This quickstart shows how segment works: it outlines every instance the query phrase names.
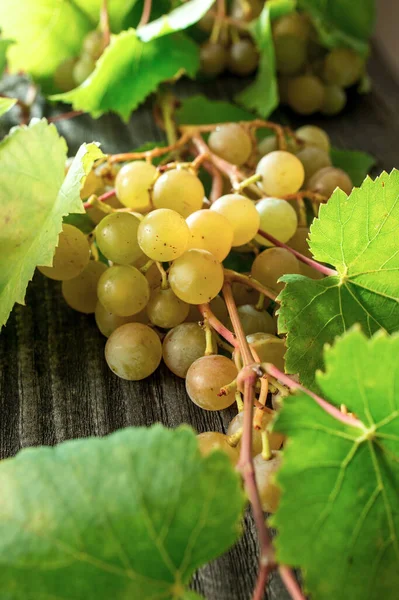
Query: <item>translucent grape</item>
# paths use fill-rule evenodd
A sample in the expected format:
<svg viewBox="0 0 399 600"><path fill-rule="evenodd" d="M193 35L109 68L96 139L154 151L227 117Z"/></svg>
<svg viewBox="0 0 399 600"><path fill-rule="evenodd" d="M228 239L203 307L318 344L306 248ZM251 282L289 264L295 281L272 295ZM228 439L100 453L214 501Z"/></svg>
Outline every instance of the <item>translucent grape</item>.
<svg viewBox="0 0 399 600"><path fill-rule="evenodd" d="M169 329L170 328L175 327L185 320L189 311L189 305L178 298L174 293L171 288L163 289L160 287L152 291L147 307L147 313L150 320L156 326Z"/></svg>
<svg viewBox="0 0 399 600"><path fill-rule="evenodd" d="M311 32L311 24L308 18L304 13L293 12L292 13L282 16L273 23L273 34L275 38L288 35L293 36L305 41L309 39Z"/></svg>
<svg viewBox="0 0 399 600"><path fill-rule="evenodd" d="M174 210L185 218L194 212L202 208L205 192L204 188L199 178L193 173L186 169L173 169L165 172L158 178L154 185L152 196L153 204L156 209L162 208L166 208Z"/></svg>
<svg viewBox="0 0 399 600"><path fill-rule="evenodd" d="M312 254L310 251L308 243L309 231L308 227L299 227L293 237L289 240L287 244L292 248L308 258L312 258ZM302 274L313 279L319 279L323 277L322 273L315 269L299 261L299 266Z"/></svg>
<svg viewBox="0 0 399 600"><path fill-rule="evenodd" d="M248 133L244 130L242 126L237 123L229 123L218 126L210 135L208 142L210 149L216 154L225 160L235 165L240 166L247 162L252 152L252 142Z"/></svg>
<svg viewBox="0 0 399 600"><path fill-rule="evenodd" d="M256 352L256 353L259 358L260 362L267 362L273 364L279 369L284 372L285 368L285 361L284 359L286 351L285 340L275 336L260 332L255 333L247 336L247 341Z"/></svg>
<svg viewBox="0 0 399 600"><path fill-rule="evenodd" d="M303 166L298 158L288 152L279 150L270 153L263 157L259 162L256 168L256 173L262 176L262 181L258 184L267 195L280 197L296 193L301 187L304 181L305 174Z"/></svg>
<svg viewBox="0 0 399 600"><path fill-rule="evenodd" d="M246 21L250 21L254 19L259 16L262 11L264 4L264 0L247 0L244 2L241 0L233 0L231 10L231 15L234 19Z"/></svg>
<svg viewBox="0 0 399 600"><path fill-rule="evenodd" d="M189 238L189 229L183 217L176 212L170 209L163 208L155 210L146 215L139 225L138 234L138 242L143 252L150 258L157 261L164 262L175 260L183 254L188 246Z"/></svg>
<svg viewBox="0 0 399 600"><path fill-rule="evenodd" d="M297 158L301 161L305 171L305 188L310 178L314 175L314 173L325 167L331 166L331 159L329 153L323 150L316 146L306 146L296 154Z"/></svg>
<svg viewBox="0 0 399 600"><path fill-rule="evenodd" d="M276 67L278 72L284 75L294 75L300 72L305 65L307 57L306 46L306 42L302 39L293 35L288 34L286 35L282 35L274 38L274 45L276 61Z"/></svg>
<svg viewBox="0 0 399 600"><path fill-rule="evenodd" d="M297 214L290 204L285 200L277 198L265 198L256 203L256 208L260 216L260 229L273 236L279 241L284 243L290 239L294 234L297 228L298 222ZM254 239L263 246L272 246L273 244L263 237L258 234Z"/></svg>
<svg viewBox="0 0 399 600"><path fill-rule="evenodd" d="M258 332L276 333L276 328L275 323L271 315L266 310L259 310L253 305L246 304L238 307L238 312L243 329L246 335Z"/></svg>
<svg viewBox="0 0 399 600"><path fill-rule="evenodd" d="M228 437L224 434L216 432L205 432L197 435L197 440L199 445L199 449L202 455L206 456L214 451L222 451L228 456L233 466L238 462L239 456L239 452L237 447L234 447L229 444Z"/></svg>
<svg viewBox="0 0 399 600"><path fill-rule="evenodd" d="M362 76L364 69L364 59L354 51L348 48L334 48L327 55L325 59L324 70L324 76L326 81L330 84L334 84L344 88L349 87L356 83Z"/></svg>
<svg viewBox="0 0 399 600"><path fill-rule="evenodd" d="M280 292L284 286L284 282L277 283L280 278L286 274L301 274L299 263L296 257L286 249L277 247L273 247L258 254L253 263L251 271L251 275L257 280L265 286L270 288L276 292Z"/></svg>
<svg viewBox="0 0 399 600"><path fill-rule="evenodd" d="M148 162L142 161L134 161L123 166L118 173L115 180L115 186L117 197L123 205L140 212L150 209L150 191L157 173L156 167Z"/></svg>
<svg viewBox="0 0 399 600"><path fill-rule="evenodd" d="M62 282L62 294L67 304L75 310L87 314L94 313L97 302L97 288L98 282L101 276L108 268L104 263L91 260L82 272L76 277Z"/></svg>
<svg viewBox="0 0 399 600"><path fill-rule="evenodd" d="M168 332L163 341L163 359L168 368L176 375L185 379L189 367L198 359L204 355L206 347L205 331L196 323L182 323Z"/></svg>
<svg viewBox="0 0 399 600"><path fill-rule="evenodd" d="M222 214L232 225L234 234L232 246L239 246L247 243L254 238L259 228L260 218L254 203L244 196L237 194L228 194L221 197L211 205L211 210Z"/></svg>
<svg viewBox="0 0 399 600"><path fill-rule="evenodd" d="M97 301L95 312L95 318L97 326L100 331L104 336L108 337L118 328L127 323L136 322L147 324L149 321L147 314L146 309L137 314L124 317L119 316L106 310L101 303Z"/></svg>
<svg viewBox="0 0 399 600"><path fill-rule="evenodd" d="M81 85L91 74L95 68L95 62L89 55L85 54L75 63L73 70L73 76L76 86Z"/></svg>
<svg viewBox="0 0 399 600"><path fill-rule="evenodd" d="M83 42L83 51L88 55L95 61L100 57L104 49L104 36L102 32L98 30L93 30L86 35Z"/></svg>
<svg viewBox="0 0 399 600"><path fill-rule="evenodd" d="M61 281L71 279L78 276L88 264L90 256L90 248L86 236L78 229L72 225L64 224L58 239L58 242L53 259L53 263L51 267L43 266L39 266L38 270L46 276L52 279Z"/></svg>
<svg viewBox="0 0 399 600"><path fill-rule="evenodd" d="M97 175L95 169L92 169L89 173L86 178L83 186L80 193L81 198L84 199L89 198L93 194L97 194L103 190L104 184L102 178Z"/></svg>
<svg viewBox="0 0 399 600"><path fill-rule="evenodd" d="M139 323L128 323L121 326L112 333L107 342L105 348L105 357L108 365L115 375L127 380L136 381L144 379L153 373L159 365L162 357L162 345L158 336L155 331L146 325Z"/></svg>
<svg viewBox="0 0 399 600"><path fill-rule="evenodd" d="M137 234L140 223L140 219L133 215L128 213L113 213L105 217L96 227L96 241L99 248L106 258L116 263L125 265L133 263L141 258L144 255L137 241Z"/></svg>
<svg viewBox="0 0 399 600"><path fill-rule="evenodd" d="M220 43L207 42L200 47L200 67L203 74L211 77L215 77L223 72L226 67L228 59L228 53L224 46Z"/></svg>
<svg viewBox="0 0 399 600"><path fill-rule="evenodd" d="M275 474L281 463L281 454L277 451L273 451L271 460L265 460L260 453L254 459L254 464L255 476L263 511L269 513L273 513L277 510L280 498L280 490L275 481Z"/></svg>
<svg viewBox="0 0 399 600"><path fill-rule="evenodd" d="M322 129L316 126L312 125L306 125L299 128L295 131L296 136L304 142L306 146L315 146L319 148L329 154L330 148L330 140L328 134Z"/></svg>
<svg viewBox="0 0 399 600"><path fill-rule="evenodd" d="M335 115L341 112L344 108L347 102L347 98L345 90L340 87L332 84L325 87L325 96L323 105L321 109L322 114L326 115L331 116Z"/></svg>
<svg viewBox="0 0 399 600"><path fill-rule="evenodd" d="M227 434L231 436L237 433L243 426L244 416L244 412L242 411L235 416L231 421L228 427ZM259 430L254 428L252 432L252 455L254 456L262 452L262 441L261 430ZM271 450L279 450L283 443L285 437L281 434L273 432L268 432L269 445ZM265 430L271 422L275 415L267 412L264 412L261 425L263 430ZM237 446L241 448L241 441Z"/></svg>
<svg viewBox="0 0 399 600"><path fill-rule="evenodd" d="M323 83L318 77L309 74L307 75L303 75L293 78L288 85L288 103L291 108L298 113L304 115L310 115L320 110L324 104L325 90Z"/></svg>
<svg viewBox="0 0 399 600"><path fill-rule="evenodd" d="M275 135L269 135L259 142L258 147L258 152L261 157L265 156L265 155L277 150L278 150L278 146L277 139Z"/></svg>
<svg viewBox="0 0 399 600"><path fill-rule="evenodd" d="M145 276L137 269L131 266L112 266L99 279L97 291L99 301L103 304L104 308L118 316L129 316L138 313L147 305L150 295L150 290L148 282Z"/></svg>
<svg viewBox="0 0 399 600"><path fill-rule="evenodd" d="M316 172L311 178L308 183L309 189L329 198L337 187L344 191L347 195L351 193L353 186L353 184L349 176L343 170L332 167L326 167Z"/></svg>
<svg viewBox="0 0 399 600"><path fill-rule="evenodd" d="M189 367L186 377L186 390L190 398L196 405L205 410L221 410L231 405L235 402L235 391L230 389L227 395L218 396L221 388L229 384L236 378L238 373L235 365L233 361L224 356L218 355L211 355L199 358Z"/></svg>
<svg viewBox="0 0 399 600"><path fill-rule="evenodd" d="M223 214L207 209L203 209L193 213L185 220L190 230L189 248L203 249L211 252L218 261L222 262L230 252L232 245L234 235L233 228L230 222Z"/></svg>
<svg viewBox="0 0 399 600"><path fill-rule="evenodd" d="M208 302L218 294L222 287L224 279L224 275L222 266L211 253L205 250L197 249L190 249L172 263L169 273L169 282L172 289L178 298L190 304L199 304Z"/></svg>
<svg viewBox="0 0 399 600"><path fill-rule="evenodd" d="M249 75L255 71L258 65L259 55L255 45L248 39L242 39L230 45L228 63L229 70L234 74L242 76L246 76Z"/></svg>
<svg viewBox="0 0 399 600"><path fill-rule="evenodd" d="M54 74L54 83L57 89L63 92L67 92L75 87L75 82L73 74L74 69L76 61L76 58L68 58L59 64Z"/></svg>

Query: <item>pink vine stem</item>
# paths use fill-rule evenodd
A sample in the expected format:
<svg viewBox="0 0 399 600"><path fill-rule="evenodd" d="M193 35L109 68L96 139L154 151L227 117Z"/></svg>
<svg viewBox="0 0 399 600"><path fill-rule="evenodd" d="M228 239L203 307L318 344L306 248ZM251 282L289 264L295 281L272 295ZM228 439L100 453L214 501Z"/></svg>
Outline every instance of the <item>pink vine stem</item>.
<svg viewBox="0 0 399 600"><path fill-rule="evenodd" d="M285 565L279 565L278 569L281 578L284 584L292 599L293 600L306 600L295 577L293 572L290 568Z"/></svg>
<svg viewBox="0 0 399 600"><path fill-rule="evenodd" d="M109 15L108 4L107 0L103 0L100 15L100 26L103 33L103 38L104 48L108 46L110 42L111 37L110 28Z"/></svg>
<svg viewBox="0 0 399 600"><path fill-rule="evenodd" d="M198 307L202 315L208 322L215 331L221 336L230 344L235 348L239 346L236 337L230 330L226 328L214 314L210 308L209 304L205 303L198 306Z"/></svg>
<svg viewBox="0 0 399 600"><path fill-rule="evenodd" d="M143 12L142 13L140 21L138 25L138 28L142 27L148 23L150 18L152 6L152 0L144 0Z"/></svg>
<svg viewBox="0 0 399 600"><path fill-rule="evenodd" d="M97 201L102 202L104 202L110 198L115 197L116 193L115 189L113 189L106 192L97 198ZM83 205L85 209L89 209L93 206L90 201L86 201Z"/></svg>
<svg viewBox="0 0 399 600"><path fill-rule="evenodd" d="M53 117L49 117L48 122L51 123L58 122L58 121L71 119L82 115L84 114L84 111L69 111L71 112L62 113Z"/></svg>

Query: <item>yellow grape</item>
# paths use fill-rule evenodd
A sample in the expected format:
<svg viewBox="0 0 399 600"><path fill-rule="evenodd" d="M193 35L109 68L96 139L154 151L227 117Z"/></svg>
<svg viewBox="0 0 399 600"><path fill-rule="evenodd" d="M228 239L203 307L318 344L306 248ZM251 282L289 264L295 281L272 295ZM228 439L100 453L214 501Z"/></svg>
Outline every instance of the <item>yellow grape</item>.
<svg viewBox="0 0 399 600"><path fill-rule="evenodd" d="M256 203L256 208L260 216L260 229L276 238L279 241L285 243L294 235L298 225L298 218L294 209L286 200L277 198L265 198ZM257 235L254 241L263 246L273 246L273 244L264 237Z"/></svg>
<svg viewBox="0 0 399 600"><path fill-rule="evenodd" d="M169 282L172 289L178 298L189 304L199 304L208 302L218 295L223 285L224 279L224 275L223 268L211 253L205 250L197 249L190 249L172 263L169 273Z"/></svg>
<svg viewBox="0 0 399 600"><path fill-rule="evenodd" d="M295 133L298 138L304 142L306 146L315 146L319 148L329 154L330 148L330 139L327 133L322 129L316 126L312 125L306 125L297 129Z"/></svg>
<svg viewBox="0 0 399 600"><path fill-rule="evenodd" d="M258 332L247 336L247 340L250 345L255 351L261 362L267 362L273 364L280 370L284 372L285 368L285 360L284 360L286 349L285 340L276 336L265 333Z"/></svg>
<svg viewBox="0 0 399 600"><path fill-rule="evenodd" d="M228 123L218 126L210 135L208 143L211 150L226 161L235 165L240 166L247 162L252 152L252 141L249 135L242 126L237 123Z"/></svg>
<svg viewBox="0 0 399 600"><path fill-rule="evenodd" d="M244 411L237 414L231 421L228 427L227 434L230 436L236 434L239 430L243 428L244 415ZM253 428L252 435L252 454L254 456L262 452L262 441L261 430ZM268 432L269 445L271 450L279 450L283 444L284 438L282 434L275 432ZM262 430L266 430L269 424L274 419L275 413L264 412L262 418ZM241 448L241 441L237 446Z"/></svg>
<svg viewBox="0 0 399 600"><path fill-rule="evenodd" d="M181 256L185 251L188 245L189 237L189 229L183 217L174 210L164 208L152 211L144 217L139 226L138 233L138 242L143 252L150 258L156 261L165 262L174 260Z"/></svg>
<svg viewBox="0 0 399 600"><path fill-rule="evenodd" d="M257 281L277 292L280 292L284 286L283 282L278 283L278 281L284 274L300 274L301 272L298 260L293 254L284 248L273 247L260 253L255 259L252 265L251 274Z"/></svg>
<svg viewBox="0 0 399 600"><path fill-rule="evenodd" d="M364 59L350 48L333 48L326 57L324 65L324 75L325 79L328 83L337 85L345 88L353 85L360 79L364 71Z"/></svg>
<svg viewBox="0 0 399 600"><path fill-rule="evenodd" d="M193 213L185 219L190 231L189 248L194 248L206 250L212 253L217 260L221 262L225 259L231 250L233 239L233 227L226 217L219 213L208 209L203 209Z"/></svg>
<svg viewBox="0 0 399 600"><path fill-rule="evenodd" d="M256 168L256 173L261 175L262 179L258 184L267 195L280 197L296 193L301 187L304 181L305 174L303 166L299 159L289 152L277 150L266 155L259 162Z"/></svg>
<svg viewBox="0 0 399 600"><path fill-rule="evenodd" d="M145 276L137 269L131 266L112 266L102 275L98 283L98 299L108 311L120 316L129 316L140 312L146 306L150 296L150 291L149 284Z"/></svg>
<svg viewBox="0 0 399 600"><path fill-rule="evenodd" d="M305 74L292 78L289 82L287 87L288 103L291 108L298 113L304 115L309 115L321 110L325 99L325 88L321 80L313 74Z"/></svg>
<svg viewBox="0 0 399 600"><path fill-rule="evenodd" d="M160 287L153 290L151 294L150 299L147 305L147 313L151 323L159 327L169 329L177 326L185 320L189 311L189 305L178 298L174 293L171 288L163 289Z"/></svg>
<svg viewBox="0 0 399 600"><path fill-rule="evenodd" d="M91 260L82 272L76 277L62 282L62 294L67 304L75 310L87 314L94 313L97 302L97 288L98 282L101 276L108 268L104 263Z"/></svg>
<svg viewBox="0 0 399 600"><path fill-rule="evenodd" d="M263 511L269 513L273 513L277 510L280 498L280 489L275 482L275 475L281 463L281 453L277 451L273 451L271 460L265 460L260 453L254 459L254 464L255 476Z"/></svg>
<svg viewBox="0 0 399 600"><path fill-rule="evenodd" d="M156 209L162 208L166 208L174 210L185 218L196 211L201 209L205 194L204 188L199 178L193 173L186 169L172 169L164 172L155 182L152 195L153 205Z"/></svg>
<svg viewBox="0 0 399 600"><path fill-rule="evenodd" d="M233 466L238 462L239 456L239 452L237 447L234 447L229 444L228 437L224 434L216 432L205 432L197 435L197 440L199 445L199 449L202 455L205 456L215 451L221 451L227 455Z"/></svg>
<svg viewBox="0 0 399 600"><path fill-rule="evenodd" d="M156 167L150 163L143 161L134 161L123 166L118 173L115 180L115 186L117 197L123 205L137 211L141 212L150 209L150 190L157 174Z"/></svg>
<svg viewBox="0 0 399 600"><path fill-rule="evenodd" d="M259 332L272 333L276 333L275 323L272 316L266 310L259 310L253 305L246 304L238 307L238 312L244 332L248 335Z"/></svg>
<svg viewBox="0 0 399 600"><path fill-rule="evenodd" d="M137 238L138 229L140 224L140 219L133 215L128 213L113 213L105 217L96 227L96 241L99 248L106 258L116 263L126 265L136 262L144 255L138 243Z"/></svg>
<svg viewBox="0 0 399 600"><path fill-rule="evenodd" d="M296 155L303 165L305 172L305 187L307 186L310 179L316 172L325 167L331 166L331 159L329 153L323 150L316 146L306 146L299 151Z"/></svg>
<svg viewBox="0 0 399 600"><path fill-rule="evenodd" d="M78 276L88 264L90 257L90 248L86 236L78 229L72 225L64 224L58 239L58 242L53 259L52 267L42 266L37 267L39 271L51 279L64 281Z"/></svg>
<svg viewBox="0 0 399 600"><path fill-rule="evenodd" d="M115 375L123 379L134 381L139 381L149 376L156 370L160 363L162 356L162 344L156 332L146 325L139 323L127 323L114 331L108 339L105 349L105 357L108 365Z"/></svg>
<svg viewBox="0 0 399 600"><path fill-rule="evenodd" d="M254 238L259 228L260 218L254 203L244 196L237 194L228 194L221 197L211 205L211 210L219 213L225 217L232 225L234 234L232 246L240 246L246 244Z"/></svg>
<svg viewBox="0 0 399 600"><path fill-rule="evenodd" d="M316 172L310 179L308 183L309 189L329 198L337 187L344 191L348 195L352 192L353 184L348 174L341 169L333 167L325 167Z"/></svg>
<svg viewBox="0 0 399 600"><path fill-rule="evenodd" d="M308 240L309 236L309 229L306 227L298 227L297 231L291 239L287 243L288 246L299 252L303 255L309 258L313 258L312 254L309 248ZM301 273L306 276L313 279L319 279L323 278L323 274L317 270L299 261L299 265Z"/></svg>
<svg viewBox="0 0 399 600"><path fill-rule="evenodd" d="M206 347L205 331L197 323L183 323L172 329L168 332L163 341L163 359L168 368L178 377L185 378L189 368L196 360L204 355Z"/></svg>
<svg viewBox="0 0 399 600"><path fill-rule="evenodd" d="M237 369L233 361L224 356L218 355L209 355L198 359L189 367L186 377L186 390L191 400L198 406L206 410L221 410L228 407L235 402L235 395L234 390L230 390L228 395L218 396L221 388L231 383L238 375Z"/></svg>
<svg viewBox="0 0 399 600"><path fill-rule="evenodd" d="M126 323L135 322L146 324L150 321L149 320L145 309L139 313L125 317L122 317L110 312L104 308L101 302L97 301L95 312L95 318L97 326L100 331L104 336L109 337L118 328Z"/></svg>

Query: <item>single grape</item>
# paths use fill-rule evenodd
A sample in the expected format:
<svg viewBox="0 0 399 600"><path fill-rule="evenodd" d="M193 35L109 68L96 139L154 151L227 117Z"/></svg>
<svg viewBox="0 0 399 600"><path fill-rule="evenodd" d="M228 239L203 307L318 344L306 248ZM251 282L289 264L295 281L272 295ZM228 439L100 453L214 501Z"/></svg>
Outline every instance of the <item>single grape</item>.
<svg viewBox="0 0 399 600"><path fill-rule="evenodd" d="M288 88L288 105L296 112L303 115L310 115L320 110L324 104L325 94L325 89L321 80L317 77L313 75L308 74L306 75L301 75L292 79L289 83Z"/></svg>
<svg viewBox="0 0 399 600"><path fill-rule="evenodd" d="M297 158L301 161L305 171L305 188L310 179L314 174L316 172L325 167L331 166L331 159L329 153L323 150L316 146L306 146L296 154Z"/></svg>
<svg viewBox="0 0 399 600"><path fill-rule="evenodd" d="M347 100L346 92L343 88L333 84L325 86L325 96L323 105L321 109L321 113L328 116L332 116L337 114L341 112L344 108L346 104Z"/></svg>
<svg viewBox="0 0 399 600"><path fill-rule="evenodd" d="M160 363L162 356L162 344L156 332L146 325L139 323L127 323L115 330L108 339L105 348L105 357L108 365L114 374L124 379L132 381L139 381L149 376L156 370Z"/></svg>
<svg viewBox="0 0 399 600"><path fill-rule="evenodd" d="M186 377L186 390L190 398L196 405L205 410L221 410L230 406L235 402L235 395L234 390L230 390L226 395L218 396L221 388L228 385L236 378L238 373L235 365L231 359L221 355L212 355L199 358L189 367Z"/></svg>
<svg viewBox="0 0 399 600"><path fill-rule="evenodd" d="M96 194L102 193L104 186L102 178L96 173L95 169L92 169L86 177L86 178L80 192L81 199L85 199L90 197L91 195Z"/></svg>
<svg viewBox="0 0 399 600"><path fill-rule="evenodd" d="M299 252L303 255L309 258L313 258L312 254L309 248L308 242L309 234L309 229L306 227L298 227L298 228L294 235L287 243L290 247ZM302 274L310 278L315 279L319 279L323 277L322 273L315 269L299 261L299 266Z"/></svg>
<svg viewBox="0 0 399 600"><path fill-rule="evenodd" d="M241 429L243 428L244 415L244 411L241 411L232 419L228 427L227 434L231 436L237 433ZM254 456L262 452L262 441L261 430L253 428L252 435L252 455ZM283 443L285 437L281 434L273 432L268 432L269 445L271 450L279 450ZM265 430L274 418L275 415L264 411L262 418L262 430ZM241 440L238 446L238 450L241 446Z"/></svg>
<svg viewBox="0 0 399 600"><path fill-rule="evenodd" d="M276 292L280 292L284 288L284 283L278 281L284 274L299 274L301 273L298 261L294 255L284 248L276 247L272 247L260 253L255 259L252 265L251 275L263 285L270 288Z"/></svg>
<svg viewBox="0 0 399 600"><path fill-rule="evenodd" d="M232 246L239 246L247 243L254 238L259 228L260 218L254 203L244 196L237 194L228 194L221 197L211 205L211 210L222 214L232 225L234 234L233 239Z"/></svg>
<svg viewBox="0 0 399 600"><path fill-rule="evenodd" d="M228 59L228 54L226 48L221 43L205 42L200 49L200 68L202 73L211 77L215 77L223 72L226 67Z"/></svg>
<svg viewBox="0 0 399 600"><path fill-rule="evenodd" d="M123 166L118 173L115 179L115 188L117 197L123 205L136 211L142 212L150 209L150 190L154 182L157 172L156 167L150 163L143 161L133 161Z"/></svg>
<svg viewBox="0 0 399 600"><path fill-rule="evenodd" d="M284 243L290 239L294 234L298 225L298 220L296 212L289 203L285 200L277 198L265 198L256 203L256 208L260 216L260 229L273 236L279 241ZM273 246L273 244L266 239L258 234L254 239L263 246Z"/></svg>
<svg viewBox="0 0 399 600"><path fill-rule="evenodd" d="M147 305L150 295L150 290L148 282L145 276L137 269L131 266L112 266L100 277L97 290L99 300L108 311L120 316L129 316L138 313Z"/></svg>
<svg viewBox="0 0 399 600"><path fill-rule="evenodd" d="M247 304L255 305L259 298L259 293L253 288L241 283L235 282L232 285L232 291L235 302L237 306L241 306Z"/></svg>
<svg viewBox="0 0 399 600"><path fill-rule="evenodd" d="M73 71L73 77L76 85L78 86L82 84L91 74L95 68L95 61L88 55L84 53L78 60L74 66Z"/></svg>
<svg viewBox="0 0 399 600"><path fill-rule="evenodd" d="M175 260L183 254L188 246L189 238L189 229L183 217L172 209L161 208L153 211L146 215L139 225L138 234L138 242L143 252L150 258L157 261L163 262Z"/></svg>
<svg viewBox="0 0 399 600"><path fill-rule="evenodd" d="M346 194L350 194L353 188L353 184L349 176L343 170L333 167L326 167L316 172L311 178L308 183L309 189L322 195L329 198L337 187L344 191Z"/></svg>
<svg viewBox="0 0 399 600"><path fill-rule="evenodd" d="M304 142L305 146L316 146L328 154L330 150L330 140L328 134L322 129L316 126L312 125L306 125L297 129L295 133L298 138Z"/></svg>
<svg viewBox="0 0 399 600"><path fill-rule="evenodd" d="M86 237L80 230L73 226L68 224L64 224L58 239L58 244L55 250L52 266L39 266L38 270L46 276L51 279L64 281L78 276L88 264L90 257L90 248Z"/></svg>
<svg viewBox="0 0 399 600"><path fill-rule="evenodd" d="M134 215L127 213L113 213L105 217L96 227L96 241L99 248L106 258L118 264L127 265L133 263L141 258L144 255L137 241L137 232L141 221Z"/></svg>
<svg viewBox="0 0 399 600"><path fill-rule="evenodd" d="M296 193L301 187L304 181L305 174L303 166L299 159L289 152L277 150L266 155L259 162L256 168L256 173L262 176L262 180L258 184L266 194L278 197Z"/></svg>
<svg viewBox="0 0 399 600"><path fill-rule="evenodd" d="M203 209L193 213L185 219L190 231L189 248L203 249L211 252L220 263L226 258L231 249L234 235L233 228L230 222L227 218L218 212L207 209Z"/></svg>
<svg viewBox="0 0 399 600"><path fill-rule="evenodd" d="M174 293L171 288L163 289L160 287L152 291L147 307L147 313L151 323L159 327L169 329L177 326L185 320L189 311L189 305L179 299Z"/></svg>
<svg viewBox="0 0 399 600"><path fill-rule="evenodd" d="M260 453L254 457L254 463L255 477L262 506L263 512L273 513L277 510L280 498L280 489L275 482L275 474L281 463L281 454L277 451L273 451L271 460L265 460Z"/></svg>
<svg viewBox="0 0 399 600"><path fill-rule="evenodd" d="M250 345L255 351L261 362L265 362L273 364L279 369L284 372L285 368L285 361L284 359L286 351L285 340L270 334L260 332L256 332L247 336L247 340Z"/></svg>
<svg viewBox="0 0 399 600"><path fill-rule="evenodd" d="M230 323L230 321L226 305L224 301L221 296L217 296L210 301L210 307L213 313L224 325L228 326ZM189 305L189 312L185 320L188 322L199 322L203 321L203 317L197 305Z"/></svg>
<svg viewBox="0 0 399 600"><path fill-rule="evenodd" d="M235 42L231 45L229 50L228 65L229 69L234 75L245 76L249 75L255 71L258 65L259 58L259 54L256 47L252 41L248 39L240 39L239 41Z"/></svg>
<svg viewBox="0 0 399 600"><path fill-rule="evenodd" d="M210 149L216 154L225 160L235 165L240 166L247 162L252 152L252 142L249 135L242 126L237 123L227 123L219 126L210 134L208 142Z"/></svg>
<svg viewBox="0 0 399 600"><path fill-rule="evenodd" d="M261 140L258 144L258 153L260 157L262 157L274 151L278 150L278 146L277 137L274 135L270 135Z"/></svg>
<svg viewBox="0 0 399 600"><path fill-rule="evenodd" d="M311 33L311 24L309 18L304 13L292 12L292 13L282 16L273 23L273 34L274 38L281 36L293 36L302 40L305 42L308 41Z"/></svg>
<svg viewBox="0 0 399 600"><path fill-rule="evenodd" d="M258 332L276 333L276 328L275 323L271 315L266 310L259 310L253 305L247 304L239 306L237 310L238 312L243 329L246 335Z"/></svg>
<svg viewBox="0 0 399 600"><path fill-rule="evenodd" d="M197 435L197 440L199 445L199 449L202 455L206 456L215 451L221 451L227 455L233 466L238 462L239 456L238 448L230 445L228 440L228 436L224 434L216 432L205 432Z"/></svg>
<svg viewBox="0 0 399 600"><path fill-rule="evenodd" d="M146 324L149 322L146 309L137 314L124 317L119 316L106 310L98 300L95 309L95 318L97 326L100 331L104 336L109 337L118 328L127 323L136 322Z"/></svg>
<svg viewBox="0 0 399 600"><path fill-rule="evenodd" d="M101 276L108 268L104 263L91 260L82 272L76 277L62 282L62 294L67 304L75 310L87 314L94 313L97 302L97 288L98 282Z"/></svg>
<svg viewBox="0 0 399 600"><path fill-rule="evenodd" d="M156 209L162 208L166 208L174 210L185 218L194 212L202 208L205 192L204 188L199 178L193 173L186 169L172 169L164 172L155 182L152 195L153 205Z"/></svg>
<svg viewBox="0 0 399 600"><path fill-rule="evenodd" d="M205 331L196 323L182 323L168 332L163 341L163 359L168 368L178 377L185 378L189 367L198 359L204 355L206 347Z"/></svg>
<svg viewBox="0 0 399 600"><path fill-rule="evenodd" d="M324 66L324 76L326 81L330 84L334 84L344 88L349 87L356 83L361 77L364 71L364 59L354 51L348 48L341 48L333 48L326 56Z"/></svg>
<svg viewBox="0 0 399 600"><path fill-rule="evenodd" d="M223 286L224 278L223 267L209 251L198 249L190 249L172 263L169 273L169 282L172 289L178 298L190 304L199 304L208 302L218 294Z"/></svg>
<svg viewBox="0 0 399 600"><path fill-rule="evenodd" d="M85 37L83 43L83 52L89 56L95 61L99 59L104 49L104 36L102 32L98 30L93 30L88 33Z"/></svg>
<svg viewBox="0 0 399 600"><path fill-rule="evenodd" d="M74 69L76 62L76 58L68 58L59 64L54 74L54 83L57 89L63 92L67 92L75 87L75 80L73 75Z"/></svg>
<svg viewBox="0 0 399 600"><path fill-rule="evenodd" d="M307 55L306 46L306 42L300 38L290 34L285 34L274 38L274 43L276 66L278 72L284 75L294 75L300 72L306 64Z"/></svg>
<svg viewBox="0 0 399 600"><path fill-rule="evenodd" d="M231 8L231 15L234 19L241 20L249 22L259 16L262 11L264 4L264 0L247 0L244 2L241 0L233 0Z"/></svg>

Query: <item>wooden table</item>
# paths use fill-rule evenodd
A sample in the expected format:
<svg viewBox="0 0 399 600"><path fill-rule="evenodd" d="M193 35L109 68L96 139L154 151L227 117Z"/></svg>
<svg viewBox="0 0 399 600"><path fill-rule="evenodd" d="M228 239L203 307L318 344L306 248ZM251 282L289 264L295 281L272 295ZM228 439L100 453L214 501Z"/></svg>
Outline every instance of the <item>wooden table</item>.
<svg viewBox="0 0 399 600"><path fill-rule="evenodd" d="M176 378L163 365L146 381L134 383L121 380L112 374L104 360L105 339L97 330L93 316L82 315L69 308L62 299L59 284L37 274L27 290L26 307L16 306L0 337L0 458L13 456L22 448L41 444L50 445L72 438L103 435L128 426L149 425L158 421L171 428L187 422L199 432L210 430L225 431L235 410L231 409L219 413L207 412L196 407L186 396L183 380ZM398 87L377 55L372 57L369 68L374 84L372 94L359 98L357 104L338 117L320 121L337 147L366 150L377 157L379 170L399 166L398 138L399 134ZM245 535L230 552L200 570L194 580L194 588L209 600L249 600L256 575L256 560L257 544L251 520L247 517ZM162 139L153 122L150 109L147 104L136 112L128 126L124 126L117 117L110 115L94 121L85 115L70 121L59 122L58 129L66 138L72 154L83 141L100 141L105 152L127 151L147 141ZM177 86L177 93L182 96L202 92L215 99L228 99L239 84L234 80L201 85L186 81ZM272 577L268 589L268 598L282 600L288 597L277 577ZM39 101L34 108L35 116L54 114L60 109L49 108ZM9 93L11 82L4 89Z"/></svg>

